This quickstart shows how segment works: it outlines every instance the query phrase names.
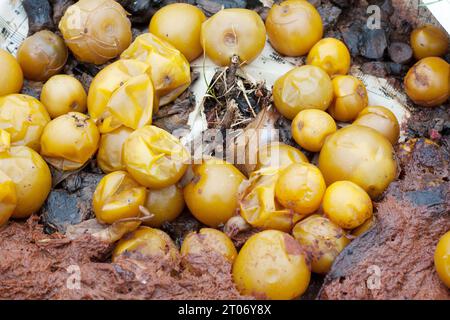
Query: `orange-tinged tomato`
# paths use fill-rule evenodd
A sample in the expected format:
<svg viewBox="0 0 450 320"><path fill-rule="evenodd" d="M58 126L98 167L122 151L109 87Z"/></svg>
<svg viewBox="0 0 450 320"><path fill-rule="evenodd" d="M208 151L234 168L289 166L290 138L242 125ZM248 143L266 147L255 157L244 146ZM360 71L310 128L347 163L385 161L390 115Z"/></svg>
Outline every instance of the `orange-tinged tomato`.
<svg viewBox="0 0 450 320"><path fill-rule="evenodd" d="M0 83L2 84L0 87L0 97L6 95L10 94L19 93L22 88L23 84L23 73L19 64L15 57L8 52L0 48Z"/></svg>
<svg viewBox="0 0 450 320"><path fill-rule="evenodd" d="M412 30L410 37L410 41L414 56L418 60L427 57L436 57L443 56L447 53L449 44L448 36L445 31L435 26L431 25L425 25Z"/></svg>
<svg viewBox="0 0 450 320"><path fill-rule="evenodd" d="M166 222L171 222L179 216L185 207L185 201L182 189L176 185L172 185L161 189L151 189L147 191L147 197L144 206L149 212L154 215L152 219L142 222L146 225L152 227L161 227Z"/></svg>

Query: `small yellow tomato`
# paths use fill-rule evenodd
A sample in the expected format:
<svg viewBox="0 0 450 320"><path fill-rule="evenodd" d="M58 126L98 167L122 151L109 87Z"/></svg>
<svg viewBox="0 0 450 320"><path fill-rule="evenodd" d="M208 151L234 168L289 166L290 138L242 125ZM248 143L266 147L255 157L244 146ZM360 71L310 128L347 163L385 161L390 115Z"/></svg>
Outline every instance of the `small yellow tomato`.
<svg viewBox="0 0 450 320"><path fill-rule="evenodd" d="M238 56L241 62L245 63L249 63L259 56L264 47L266 40L266 32L264 24L261 18L255 11L246 9L235 8L229 9L222 9L207 20L202 24L201 33L201 40L204 51L211 60L218 65L223 66L229 65L233 56Z"/></svg>
<svg viewBox="0 0 450 320"><path fill-rule="evenodd" d="M332 117L327 113L321 110L311 109L307 109L299 112L292 122L291 129L294 140L303 148L312 152L318 152L322 147L326 137L337 130L336 124Z"/></svg>
<svg viewBox="0 0 450 320"><path fill-rule="evenodd" d="M122 152L125 141L133 131L132 129L122 126L117 129L108 133L102 134L99 145L99 149L97 155L97 163L100 168L103 172L108 173L121 170L127 170L123 160L123 152Z"/></svg>
<svg viewBox="0 0 450 320"><path fill-rule="evenodd" d="M233 266L233 279L239 291L245 295L252 295L257 298L262 299L293 299L302 295L306 290L309 284L311 274L308 259L298 242L288 234L280 231L268 230L256 234L249 238L240 251Z"/></svg>
<svg viewBox="0 0 450 320"><path fill-rule="evenodd" d="M62 70L68 58L68 50L62 38L51 31L45 30L37 32L24 40L24 41L19 48L17 54L17 59L22 69L24 75L28 80L37 81L45 81Z"/></svg>
<svg viewBox="0 0 450 320"><path fill-rule="evenodd" d="M126 257L130 256L134 258L153 258L158 259L167 258L172 261L176 261L179 256L178 250L169 235L160 230L142 226L127 235L119 241L113 252L112 261L115 263L120 256Z"/></svg>
<svg viewBox="0 0 450 320"><path fill-rule="evenodd" d="M297 163L291 165L282 171L276 184L275 191L275 195L280 204L286 208L290 209L297 213L305 216L310 214L317 210L320 206L326 187L324 179L319 169L314 165L307 163Z"/></svg>
<svg viewBox="0 0 450 320"><path fill-rule="evenodd" d="M201 222L211 227L216 227L227 222L236 212L238 205L238 189L245 177L236 167L224 161L217 159L209 159L198 165L193 165L194 178L184 189L184 195L187 206L192 214Z"/></svg>
<svg viewBox="0 0 450 320"><path fill-rule="evenodd" d="M434 262L437 274L444 284L450 289L450 230L441 237L436 247L434 257Z"/></svg>
<svg viewBox="0 0 450 320"><path fill-rule="evenodd" d="M358 227L364 223L368 219L372 217L373 211L372 201L367 193L358 185L350 181L337 181L330 185L326 190L323 199L323 210L325 215L332 221L344 229L353 229Z"/></svg>
<svg viewBox="0 0 450 320"><path fill-rule="evenodd" d="M372 217L364 222L362 225L352 230L351 234L356 237L357 237L363 234L367 231L371 229L375 224L375 217L373 214Z"/></svg>
<svg viewBox="0 0 450 320"><path fill-rule="evenodd" d="M426 107L435 107L445 102L449 98L450 90L450 65L443 59L436 57L428 57L420 60L410 68L405 77L404 80L405 91L411 100L418 105Z"/></svg>
<svg viewBox="0 0 450 320"><path fill-rule="evenodd" d="M206 19L203 11L195 6L185 3L174 3L165 6L158 10L152 17L149 27L149 32L169 42L176 48L190 61L192 61L199 57L203 50L200 39L201 25Z"/></svg>
<svg viewBox="0 0 450 320"><path fill-rule="evenodd" d="M256 228L267 229L274 229L289 232L297 221L304 217L304 216L283 207L277 200L275 196L275 187L281 171L280 168L269 167L258 170L252 173L249 180L243 183L244 189L240 195L239 200L239 206L240 214L246 221L249 224Z"/></svg>
<svg viewBox="0 0 450 320"><path fill-rule="evenodd" d="M323 274L327 273L331 268L334 261L341 251L348 245L350 241L347 237L345 231L327 218L317 215L313 215L297 223L293 229L293 236L306 250L311 256L311 270L316 273Z"/></svg>
<svg viewBox="0 0 450 320"><path fill-rule="evenodd" d="M274 3L269 12L265 24L270 42L274 49L283 55L292 56L301 56L306 54L323 36L323 25L320 15L314 6L306 1L288 0L278 4Z"/></svg>
<svg viewBox="0 0 450 320"><path fill-rule="evenodd" d="M67 45L78 60L84 62L98 64L103 64L112 59L120 55L131 43L132 37L131 23L127 17L127 13L117 1L111 0L81 0L68 7L59 24L59 28L64 38Z"/></svg>
<svg viewBox="0 0 450 320"><path fill-rule="evenodd" d="M192 255L202 255L208 252L213 252L218 254L222 256L228 260L228 261L233 262L238 254L236 249L233 243L229 237L224 233L218 230L210 228L203 228L198 232L192 232L187 235L183 241L180 252L183 256Z"/></svg>
<svg viewBox="0 0 450 320"><path fill-rule="evenodd" d="M304 162L308 163L309 162L307 158L301 151L294 147L278 142L274 142L263 146L258 150L257 164L256 169L258 170L262 168L274 167L277 168L284 168L290 165L290 164Z"/></svg>
<svg viewBox="0 0 450 320"><path fill-rule="evenodd" d="M340 129L326 139L319 156L318 166L322 173L328 186L335 181L348 180L354 182L364 189L373 199L382 194L391 182L395 179L397 171L397 166L395 158L395 153L391 143L383 136L373 129L366 127L355 125L350 126Z"/></svg>
<svg viewBox="0 0 450 320"><path fill-rule="evenodd" d="M150 74L151 70L148 64L135 60L119 60L107 66L96 75L91 84L88 95L88 110L89 114L97 124L101 133L106 133L114 130L123 125L132 129L136 129L152 123L153 107L157 104L154 89Z"/></svg>
<svg viewBox="0 0 450 320"><path fill-rule="evenodd" d="M332 82L334 95L334 99L329 108L328 111L334 119L345 122L354 120L360 111L367 107L368 103L368 96L366 88L362 81L350 75L340 75L333 77Z"/></svg>
<svg viewBox="0 0 450 320"><path fill-rule="evenodd" d="M297 67L288 72L275 81L273 89L273 98L275 106L282 115L291 120L302 110L309 109L315 109L326 110L332 101L333 97L333 89L331 80L327 73L317 66L306 65L305 66Z"/></svg>
<svg viewBox="0 0 450 320"><path fill-rule="evenodd" d="M6 224L9 219L13 213L16 207L17 203L17 196L16 187L14 181L8 176L0 170L0 227Z"/></svg>
<svg viewBox="0 0 450 320"><path fill-rule="evenodd" d="M141 212L139 207L144 205L146 194L146 189L140 185L130 177L128 173L123 171L116 171L103 177L97 186L93 196L93 209L96 216L97 220L103 223L111 224L118 220L140 216Z"/></svg>
<svg viewBox="0 0 450 320"><path fill-rule="evenodd" d="M71 112L52 120L45 128L41 137L41 153L49 163L61 170L74 170L81 167L94 155L97 150L100 137L99 132L94 122L86 115L75 112Z"/></svg>
<svg viewBox="0 0 450 320"><path fill-rule="evenodd" d="M397 119L395 115L388 109L384 107L380 106L369 106L361 111L358 115L356 120L352 123L356 125L366 126L371 128L377 131L387 138L394 146L397 143L400 135L400 127Z"/></svg>
<svg viewBox="0 0 450 320"><path fill-rule="evenodd" d="M142 222L146 225L152 227L161 227L166 222L171 222L179 216L185 207L185 202L182 189L176 185L172 185L161 189L152 189L148 190L146 199L144 206L150 213L154 215L152 219Z"/></svg>
<svg viewBox="0 0 450 320"><path fill-rule="evenodd" d="M40 96L40 100L45 106L49 114L52 119L70 112L78 112L83 113L86 111L87 97L86 93L81 83L74 77L67 75L55 75L48 80L44 85Z"/></svg>
<svg viewBox="0 0 450 320"><path fill-rule="evenodd" d="M0 48L0 83L2 84L0 87L0 97L6 95L10 94L19 93L22 88L23 84L23 73L21 68L18 62L15 57L8 52Z"/></svg>
<svg viewBox="0 0 450 320"><path fill-rule="evenodd" d="M180 140L164 130L154 126L145 126L133 132L126 140L123 148L123 160L128 171L136 181L149 188L160 189L177 183L185 173L190 159L190 155L185 147L181 144Z"/></svg>
<svg viewBox="0 0 450 320"><path fill-rule="evenodd" d="M168 42L159 38L151 33L147 33L138 36L128 49L121 54L121 59L135 59L145 63L150 67L150 74L160 106L167 104L175 100L191 83L190 67L189 63L180 51L179 51Z"/></svg>
<svg viewBox="0 0 450 320"><path fill-rule="evenodd" d="M50 118L44 106L36 99L30 96L19 94L12 94L0 98L0 128L8 132L11 136L11 145L16 146L22 145L27 146L37 151L40 151L40 139L45 126L49 123Z"/></svg>
<svg viewBox="0 0 450 320"><path fill-rule="evenodd" d="M444 56L447 52L449 44L449 40L446 32L439 28L435 26L431 25L425 25L415 29L411 32L410 41L414 56L418 60L427 57L435 57Z"/></svg>
<svg viewBox="0 0 450 320"><path fill-rule="evenodd" d="M321 68L327 72L330 76L339 75L337 74L344 75L348 73L350 66L351 59L349 51L346 46L343 42L337 39L333 38L324 38L316 43L312 48L309 53L306 60L307 64L316 66Z"/></svg>

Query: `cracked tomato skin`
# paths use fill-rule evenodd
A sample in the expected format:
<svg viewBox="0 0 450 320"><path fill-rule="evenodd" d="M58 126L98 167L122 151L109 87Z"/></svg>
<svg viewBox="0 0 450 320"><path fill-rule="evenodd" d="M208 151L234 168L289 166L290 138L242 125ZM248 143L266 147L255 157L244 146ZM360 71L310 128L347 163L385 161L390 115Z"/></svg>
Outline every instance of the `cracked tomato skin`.
<svg viewBox="0 0 450 320"><path fill-rule="evenodd" d="M238 189L245 177L238 169L231 164L219 159L204 160L202 164L197 164L193 166L194 179L184 188L184 195L187 206L192 214L201 222L210 227L216 227L227 222L235 214L238 207Z"/></svg>
<svg viewBox="0 0 450 320"><path fill-rule="evenodd" d="M356 119L353 124L357 125L366 126L371 128L377 131L384 136L394 145L397 143L400 135L400 128L399 123L395 115L388 109L384 107L380 106L369 106L361 111L358 115Z"/></svg>
<svg viewBox="0 0 450 320"><path fill-rule="evenodd" d="M78 112L83 113L86 111L87 99L86 93L81 83L75 77L67 75L55 75L48 80L44 85L40 96L40 100L45 106L49 114L52 119L70 112Z"/></svg>
<svg viewBox="0 0 450 320"><path fill-rule="evenodd" d="M332 78L334 97L333 101L328 109L328 111L335 120L347 122L352 121L358 116L358 113L368 106L368 96L366 88L362 81L355 77L348 75L338 75Z"/></svg>
<svg viewBox="0 0 450 320"><path fill-rule="evenodd" d="M196 232L192 232L187 235L183 241L180 252L183 256L192 255L202 255L206 252L214 252L222 256L228 260L228 261L233 262L238 254L236 249L233 243L229 237L224 233L218 230L210 228L203 228Z"/></svg>
<svg viewBox="0 0 450 320"><path fill-rule="evenodd" d="M9 219L12 215L17 204L17 196L16 187L14 181L8 176L0 170L0 228L7 223Z"/></svg>
<svg viewBox="0 0 450 320"><path fill-rule="evenodd" d="M261 18L255 11L246 9L235 8L229 9L222 9L207 20L202 24L201 33L201 40L204 51L209 58L216 64L220 66L228 66L231 62L231 58L235 55L239 57L240 62L248 64L259 56L263 49L266 41L266 32L264 24Z"/></svg>
<svg viewBox="0 0 450 320"><path fill-rule="evenodd" d="M436 247L434 257L434 262L437 273L442 282L450 289L450 230L441 237Z"/></svg>
<svg viewBox="0 0 450 320"><path fill-rule="evenodd" d="M122 126L117 129L108 133L102 134L99 145L99 149L97 155L97 163L100 168L103 172L108 173L115 171L126 170L126 167L123 160L123 152L122 152L125 141L133 131L133 130L124 126Z"/></svg>
<svg viewBox="0 0 450 320"><path fill-rule="evenodd" d="M234 263L232 273L235 284L240 293L244 295L251 295L259 299L285 300L300 297L306 290L309 284L311 274L308 258L299 244L293 237L286 233L274 230L267 230L256 234L249 238L240 251Z"/></svg>
<svg viewBox="0 0 450 320"><path fill-rule="evenodd" d="M299 243L311 256L311 270L316 273L325 274L330 270L335 259L339 254L350 242L344 230L327 218L315 214L297 223L293 229L292 233L294 237Z"/></svg>
<svg viewBox="0 0 450 320"><path fill-rule="evenodd" d="M23 84L23 73L21 68L18 62L15 57L8 52L0 48L0 83L2 84L0 87L0 96L4 96L10 94L18 93L21 91Z"/></svg>
<svg viewBox="0 0 450 320"><path fill-rule="evenodd" d="M391 143L382 135L373 129L357 125L350 125L350 126L340 129L326 139L319 156L318 165L328 186L334 182L345 180L352 181L364 189L370 196L373 199L381 195L391 182L395 179L397 172L397 166L395 158L395 153Z"/></svg>
<svg viewBox="0 0 450 320"><path fill-rule="evenodd" d="M425 107L433 107L438 106L443 103L449 98L450 86L450 65L443 59L436 57L428 57L420 60L409 69L404 79L404 84L405 90L410 99L417 105Z"/></svg>
<svg viewBox="0 0 450 320"><path fill-rule="evenodd" d="M148 226L157 228L162 226L166 222L170 222L176 219L182 212L185 206L185 201L182 189L176 185L172 185L161 189L151 189L147 190L147 197L144 206L150 213L154 215L152 219L145 221L142 223Z"/></svg>
<svg viewBox="0 0 450 320"><path fill-rule="evenodd" d="M26 79L34 81L45 81L62 70L68 59L68 50L62 38L52 32L47 30L37 32L24 40L24 41L19 48L17 54L17 59L22 69L24 75Z"/></svg>
<svg viewBox="0 0 450 320"><path fill-rule="evenodd" d="M91 84L88 95L88 110L89 114L98 126L101 133L107 133L113 131L121 126L125 126L132 129L137 129L152 123L153 110L157 104L153 84L150 73L150 65L136 60L119 60L107 66L96 75Z"/></svg>
<svg viewBox="0 0 450 320"><path fill-rule="evenodd" d="M361 226L364 222L372 217L373 211L373 207L371 199L367 193L358 185L350 181L337 181L330 185L327 189L323 198L323 212L330 220L342 228L347 229L353 229Z"/></svg>
<svg viewBox="0 0 450 320"><path fill-rule="evenodd" d="M324 38L316 43L312 48L308 54L306 61L307 65L313 65L321 68L326 71L329 75L331 77L335 75L344 75L348 73L350 66L351 59L349 51L346 46L343 42L337 39L333 38Z"/></svg>
<svg viewBox="0 0 450 320"><path fill-rule="evenodd" d="M177 183L182 177L186 171L190 160L190 155L179 139L164 130L154 126L144 126L131 134L125 141L123 152L123 158L127 170L137 182L148 188L161 189Z"/></svg>
<svg viewBox="0 0 450 320"><path fill-rule="evenodd" d="M292 135L295 141L303 148L314 153L320 151L327 136L335 132L337 128L335 121L329 114L321 110L311 109L307 109L299 112L292 122L291 129Z"/></svg>
<svg viewBox="0 0 450 320"><path fill-rule="evenodd" d="M283 143L277 142L272 142L274 143L267 144L261 147L258 151L257 165L256 168L258 170L264 168L272 167L279 168L284 168L288 166L293 163L297 163L304 162L309 163L308 159L301 151L296 148Z"/></svg>
<svg viewBox="0 0 450 320"><path fill-rule="evenodd" d="M116 171L103 177L99 183L93 195L93 209L97 219L99 221L106 224L111 224L118 220L140 216L141 212L139 207L144 205L146 194L146 189L133 180L127 172L123 171Z"/></svg>
<svg viewBox="0 0 450 320"><path fill-rule="evenodd" d="M129 233L119 241L113 252L112 261L115 263L120 256L131 256L134 258L156 258L160 259L166 257L175 262L179 257L179 252L175 244L168 234L158 229L142 226L134 231Z"/></svg>
<svg viewBox="0 0 450 320"><path fill-rule="evenodd" d="M43 130L50 120L49 115L43 104L33 97L20 94L12 94L0 98L0 128L8 132L11 137L11 146L27 146L37 151L40 151L40 140Z"/></svg>
<svg viewBox="0 0 450 320"><path fill-rule="evenodd" d="M274 4L269 11L265 24L270 42L273 48L280 53L287 56L301 56L307 54L312 47L323 37L323 26L321 18L315 7L306 1L289 0L284 1L279 4Z"/></svg>
<svg viewBox="0 0 450 320"><path fill-rule="evenodd" d="M417 60L422 59L426 57L437 57L444 56L447 52L449 44L449 40L447 34L439 28L435 26L431 25L425 25L412 30L410 37L410 41L414 56Z"/></svg>
<svg viewBox="0 0 450 320"><path fill-rule="evenodd" d="M203 51L200 39L201 25L206 19L203 11L195 6L185 3L174 3L165 6L158 10L153 16L150 22L149 28L149 32L169 42L183 54L188 61L192 61L199 57Z"/></svg>
<svg viewBox="0 0 450 320"><path fill-rule="evenodd" d="M70 49L78 61L96 64L103 64L112 59L118 56L130 45L132 38L131 23L127 17L127 13L118 2L111 0L80 0L67 9L59 24L59 28L67 45Z"/></svg>
<svg viewBox="0 0 450 320"><path fill-rule="evenodd" d="M307 109L313 109L326 110L332 101L333 97L333 89L331 80L328 74L319 67L308 65L296 67L286 73L275 81L273 89L273 97L274 103L277 109L282 115L291 120L301 111Z"/></svg>
<svg viewBox="0 0 450 320"><path fill-rule="evenodd" d="M41 137L41 155L53 166L61 170L74 170L83 166L97 151L100 138L100 135L96 125L87 115L75 112L71 112L52 120L45 128Z"/></svg>
<svg viewBox="0 0 450 320"><path fill-rule="evenodd" d="M121 59L134 59L146 63L149 67L151 77L160 106L167 104L175 100L191 84L190 66L184 55L168 42L150 33L139 35L136 39L121 55Z"/></svg>
<svg viewBox="0 0 450 320"><path fill-rule="evenodd" d="M326 187L324 179L319 169L314 165L307 163L299 163L297 164L292 164L281 172L275 187L275 196L279 203L286 208L304 216L308 215L319 209Z"/></svg>

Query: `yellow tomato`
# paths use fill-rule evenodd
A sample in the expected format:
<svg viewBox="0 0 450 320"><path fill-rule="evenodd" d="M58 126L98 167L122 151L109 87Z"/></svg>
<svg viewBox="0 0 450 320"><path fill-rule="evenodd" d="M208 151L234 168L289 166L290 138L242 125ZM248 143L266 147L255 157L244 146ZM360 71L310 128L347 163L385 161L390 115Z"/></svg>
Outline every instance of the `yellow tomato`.
<svg viewBox="0 0 450 320"><path fill-rule="evenodd" d="M236 285L241 294L253 296L260 299L293 299L302 295L306 290L309 284L310 278L310 268L308 264L306 256L298 242L288 234L280 231L268 230L259 233L249 238L242 248L237 257L233 266L233 278Z"/></svg>
<svg viewBox="0 0 450 320"><path fill-rule="evenodd" d="M121 56L122 59L135 59L147 64L150 68L150 75L157 95L159 99L159 106L164 105L175 100L191 83L190 68L189 63L180 51L179 51L168 42L159 38L151 33L148 33L138 36L128 49L123 52Z"/></svg>
<svg viewBox="0 0 450 320"><path fill-rule="evenodd" d="M245 63L249 63L259 56L264 47L266 40L266 32L264 24L261 18L255 11L246 9L234 8L230 9L222 9L203 23L201 30L201 40L203 48L206 54L216 65L225 66L229 65L233 56L238 56L241 62Z"/></svg>
<svg viewBox="0 0 450 320"><path fill-rule="evenodd" d="M192 5L185 3L174 3L161 7L153 16L150 22L149 28L149 32L169 42L176 48L190 61L192 61L198 57L203 51L201 44L200 37L201 25L207 19L202 11L202 10Z"/></svg>
<svg viewBox="0 0 450 320"><path fill-rule="evenodd" d="M363 234L367 231L371 229L375 224L375 217L373 214L372 217L364 222L362 225L352 230L351 234L356 237L357 237Z"/></svg>
<svg viewBox="0 0 450 320"><path fill-rule="evenodd" d="M164 130L153 126L144 126L131 134L124 143L123 155L123 159L128 172L132 175L135 180L146 187L158 189L170 186L178 182L186 171L190 159L190 155L187 150L176 137Z"/></svg>
<svg viewBox="0 0 450 320"><path fill-rule="evenodd" d="M185 202L182 189L176 185L172 185L161 189L151 189L147 191L147 197L144 206L154 216L152 219L142 222L146 225L152 227L161 227L166 222L171 222L179 216L185 207Z"/></svg>
<svg viewBox="0 0 450 320"><path fill-rule="evenodd" d="M284 168L288 166L293 163L309 162L307 158L301 151L294 147L278 142L274 142L263 146L258 150L257 166L256 167L258 170L262 168L272 167L279 168Z"/></svg>
<svg viewBox="0 0 450 320"><path fill-rule="evenodd" d="M97 150L100 137L98 130L94 122L87 116L83 114L75 112L71 112L52 120L45 128L41 137L41 153L50 164L61 170L74 170L81 167L94 155Z"/></svg>
<svg viewBox="0 0 450 320"><path fill-rule="evenodd" d="M324 38L316 43L312 48L307 57L306 62L307 64L312 65L319 67L323 69L331 76L337 75L339 74L344 75L348 73L350 66L351 59L349 51L346 46L343 42L337 39L333 38Z"/></svg>
<svg viewBox="0 0 450 320"><path fill-rule="evenodd" d="M133 131L132 129L122 126L115 130L101 135L98 153L97 154L97 163L100 168L103 172L108 173L121 170L126 170L126 168L123 160L123 156L122 152L125 141Z"/></svg>
<svg viewBox="0 0 450 320"><path fill-rule="evenodd" d="M358 114L357 119L352 123L356 125L366 126L371 128L377 131L387 138L394 146L397 143L400 135L400 127L397 119L395 115L388 109L384 107L380 106L371 106L364 109Z"/></svg>
<svg viewBox="0 0 450 320"><path fill-rule="evenodd" d="M0 97L6 95L10 94L19 93L22 88L23 84L23 73L19 64L15 57L8 52L0 48L0 83L2 84L0 87Z"/></svg>
<svg viewBox="0 0 450 320"><path fill-rule="evenodd" d="M8 176L0 170L0 227L6 224L13 213L15 208L17 204L17 196L16 187L14 181Z"/></svg>
<svg viewBox="0 0 450 320"><path fill-rule="evenodd" d="M446 286L450 289L450 230L441 237L436 247L434 257L434 261L435 267L439 277Z"/></svg>
<svg viewBox="0 0 450 320"><path fill-rule="evenodd" d="M136 60L119 60L107 66L96 75L91 84L88 95L88 111L90 115L97 124L101 133L106 133L114 130L123 125L132 129L136 129L152 123L153 107L157 104L153 85L150 74L151 70L149 65Z"/></svg>
<svg viewBox="0 0 450 320"><path fill-rule="evenodd" d="M50 118L44 106L36 99L30 96L18 94L12 94L0 98L0 129L6 130L11 136L11 145L16 146L27 146L37 151L40 151L40 139L45 126L49 123Z"/></svg>
<svg viewBox="0 0 450 320"><path fill-rule="evenodd" d="M443 56L447 53L449 44L448 36L445 31L435 26L431 25L425 25L412 30L410 37L410 41L414 56L417 60L427 57L435 56L436 57Z"/></svg>

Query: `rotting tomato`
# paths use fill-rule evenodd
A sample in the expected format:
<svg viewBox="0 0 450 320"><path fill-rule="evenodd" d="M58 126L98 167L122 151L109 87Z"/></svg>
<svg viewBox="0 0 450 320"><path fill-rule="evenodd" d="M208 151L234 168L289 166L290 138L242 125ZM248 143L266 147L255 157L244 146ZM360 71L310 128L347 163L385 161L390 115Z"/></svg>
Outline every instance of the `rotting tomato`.
<svg viewBox="0 0 450 320"><path fill-rule="evenodd" d="M435 250L434 258L434 262L437 274L444 284L450 289L450 231L448 231L440 238Z"/></svg>
<svg viewBox="0 0 450 320"><path fill-rule="evenodd" d="M274 49L280 53L287 56L301 56L307 54L312 47L323 37L323 26L321 18L315 7L306 1L289 0L284 1L279 4L274 3L269 12L265 24L270 42Z"/></svg>
<svg viewBox="0 0 450 320"><path fill-rule="evenodd" d="M151 124L154 107L157 106L157 103L151 78L151 69L148 64L135 60L119 60L107 66L96 75L91 84L88 95L88 108L89 114L97 124L101 133L108 133L118 128L122 125L132 129L136 129Z"/></svg>
<svg viewBox="0 0 450 320"><path fill-rule="evenodd" d="M293 299L302 295L306 290L309 284L311 274L307 256L298 242L288 234L280 231L272 230L267 230L256 234L249 238L240 251L234 263L232 272L234 281L241 294L246 295L252 295L257 298L262 299Z"/></svg>
<svg viewBox="0 0 450 320"><path fill-rule="evenodd" d="M435 26L431 25L425 25L415 29L411 32L410 41L414 56L417 60L422 59L426 57L435 57L444 56L447 52L449 44L449 40L447 34L441 29Z"/></svg>
<svg viewBox="0 0 450 320"><path fill-rule="evenodd" d="M176 48L186 57L188 61L192 61L199 57L203 51L200 39L201 25L206 19L203 11L195 6L185 3L174 3L165 6L158 10L152 17L149 27L149 32L169 42Z"/></svg>
<svg viewBox="0 0 450 320"><path fill-rule="evenodd" d="M331 80L329 76L325 71L318 67L310 65L304 65L291 70L276 80L273 89L273 98L275 106L282 115L291 120L301 111L307 109L315 109L326 110L332 101L333 97L333 88Z"/></svg>
<svg viewBox="0 0 450 320"><path fill-rule="evenodd" d="M257 164L256 169L258 170L262 168L274 167L277 168L284 168L288 166L293 163L309 162L307 157L299 150L296 148L283 143L277 142L272 142L274 143L267 144L261 147L258 151L257 160Z"/></svg>
<svg viewBox="0 0 450 320"><path fill-rule="evenodd" d="M74 170L81 167L97 152L100 135L94 121L84 114L75 112L71 112L52 120L45 128L41 137L41 155L53 166L60 170Z"/></svg>
<svg viewBox="0 0 450 320"><path fill-rule="evenodd" d="M184 195L187 206L192 214L201 222L210 227L216 227L227 222L236 212L238 205L238 189L245 177L238 169L231 164L219 159L208 159L197 165L193 165L193 170L194 176L192 180L184 189Z"/></svg>
<svg viewBox="0 0 450 320"><path fill-rule="evenodd" d="M341 41L337 39L333 38L324 38L316 43L312 48L309 53L306 60L306 64L313 65L324 69L330 76L339 75L337 74L344 75L348 73L350 66L351 59L349 51L345 44Z"/></svg>
<svg viewBox="0 0 450 320"><path fill-rule="evenodd" d="M132 38L131 23L127 17L127 13L119 3L113 0L80 0L67 9L59 24L59 28L67 45L78 60L84 62L98 64L103 64L112 59L118 56L130 45Z"/></svg>
<svg viewBox="0 0 450 320"><path fill-rule="evenodd" d="M371 229L375 224L375 217L373 214L372 217L364 222L362 225L356 228L351 232L352 236L358 237L359 236L363 234L367 231Z"/></svg>
<svg viewBox="0 0 450 320"><path fill-rule="evenodd" d="M45 106L49 114L52 119L70 112L78 112L83 113L86 111L87 99L86 93L81 83L74 77L67 75L55 75L46 82L42 88L40 99Z"/></svg>
<svg viewBox="0 0 450 320"><path fill-rule="evenodd" d="M177 138L164 130L154 126L145 126L133 132L126 140L123 148L123 160L128 171L133 177L138 182L146 187L158 189L170 186L178 182L186 171L190 160L190 155L187 150Z"/></svg>
<svg viewBox="0 0 450 320"><path fill-rule="evenodd" d="M326 190L323 199L323 212L330 220L342 228L347 229L353 229L361 226L364 222L372 217L373 211L373 207L371 199L364 189L350 181L338 181L331 184Z"/></svg>
<svg viewBox="0 0 450 320"><path fill-rule="evenodd" d="M156 94L158 97L160 106L167 104L175 100L190 85L191 81L190 66L184 55L168 42L159 38L151 33L147 33L139 36L134 41L121 55L121 59L135 59L145 63L149 66L149 70Z"/></svg>
<svg viewBox="0 0 450 320"><path fill-rule="evenodd" d="M20 65L26 79L34 81L45 81L62 70L68 58L68 50L62 38L52 32L47 30L42 30L25 39L19 48L17 54L17 59Z"/></svg>
<svg viewBox="0 0 450 320"><path fill-rule="evenodd" d="M17 203L17 196L16 187L14 181L8 176L0 170L0 228L7 223L9 219L12 215L16 207Z"/></svg>
<svg viewBox="0 0 450 320"><path fill-rule="evenodd" d="M103 177L97 186L93 196L93 209L96 216L97 220L103 223L110 224L122 219L141 216L141 209L140 207L144 205L146 196L146 189L133 180L127 172L123 171L116 171Z"/></svg>
<svg viewBox="0 0 450 320"><path fill-rule="evenodd" d="M328 186L335 181L348 180L354 182L364 189L373 199L381 195L391 182L395 179L397 171L397 166L395 158L395 153L391 143L382 135L373 129L367 127L355 125L350 126L340 129L326 139L319 156L318 166L322 173Z"/></svg>
<svg viewBox="0 0 450 320"><path fill-rule="evenodd" d="M321 110L313 109L307 109L299 112L292 122L291 129L292 135L295 141L303 148L312 152L318 152L322 147L326 137L337 130L336 124L333 118L327 113Z"/></svg>
<svg viewBox="0 0 450 320"><path fill-rule="evenodd" d="M133 131L133 130L124 126L122 126L117 129L108 133L102 134L99 145L99 149L97 155L97 163L100 168L103 172L108 173L115 171L126 170L126 167L123 160L123 146L126 140Z"/></svg>
<svg viewBox="0 0 450 320"><path fill-rule="evenodd" d="M417 105L427 107L435 107L445 102L449 98L450 86L450 65L444 60L437 57L428 57L420 60L409 69L404 79L405 90L410 99Z"/></svg>
<svg viewBox="0 0 450 320"><path fill-rule="evenodd" d="M50 118L44 106L36 99L30 96L19 94L12 94L0 98L0 128L8 132L11 137L11 146L27 146L37 151L40 151L40 139L45 127L49 122Z"/></svg>
<svg viewBox="0 0 450 320"><path fill-rule="evenodd" d="M376 130L384 136L394 145L397 143L400 135L400 128L399 123L395 115L388 109L384 107L380 106L369 106L361 111L358 115L356 119L353 124L357 125L366 126Z"/></svg>
<svg viewBox="0 0 450 320"><path fill-rule="evenodd" d="M368 96L366 88L362 81L350 75L339 75L332 78L334 97L333 101L328 109L328 111L334 119L345 122L354 120L357 116L359 112L368 106Z"/></svg>
<svg viewBox="0 0 450 320"><path fill-rule="evenodd" d="M22 88L23 84L23 73L21 68L18 62L15 57L8 52L0 48L0 83L2 84L0 87L0 97L6 95L10 94L19 93Z"/></svg>
<svg viewBox="0 0 450 320"><path fill-rule="evenodd" d="M235 56L239 57L240 62L248 64L259 56L263 49L266 42L266 32L264 24L261 18L255 11L246 9L236 8L230 9L222 9L207 20L202 24L201 33L201 43L205 53L215 64L222 66L228 66L231 62L231 58Z"/></svg>
<svg viewBox="0 0 450 320"><path fill-rule="evenodd" d="M326 218L315 214L297 223L294 227L292 232L294 237L305 249L311 256L311 270L316 273L323 274L327 273L330 269L335 259L339 254L350 242L344 230L333 222Z"/></svg>

